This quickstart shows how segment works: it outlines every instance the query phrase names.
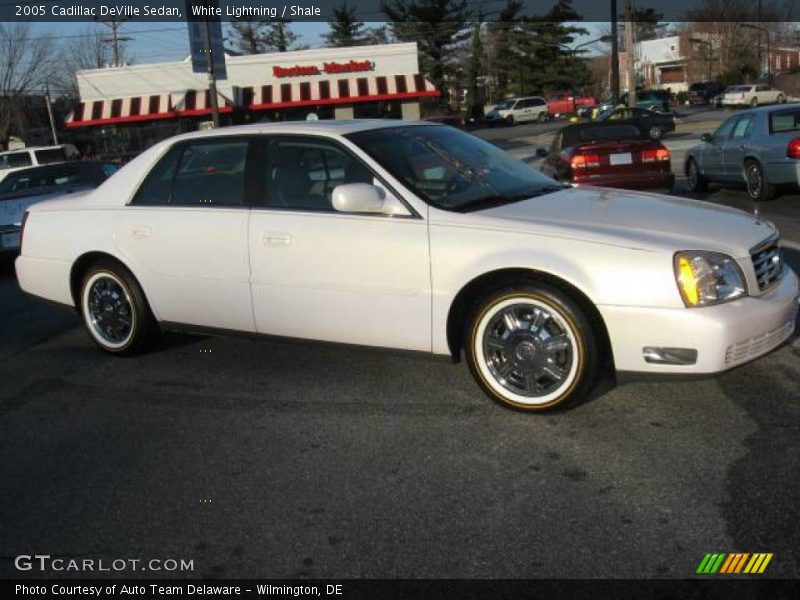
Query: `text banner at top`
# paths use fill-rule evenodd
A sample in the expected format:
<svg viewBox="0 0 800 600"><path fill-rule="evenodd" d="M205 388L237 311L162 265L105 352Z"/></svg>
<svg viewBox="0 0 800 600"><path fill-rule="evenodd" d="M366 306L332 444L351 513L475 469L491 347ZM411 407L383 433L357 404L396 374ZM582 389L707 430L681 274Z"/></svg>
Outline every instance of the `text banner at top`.
<svg viewBox="0 0 800 600"><path fill-rule="evenodd" d="M0 22L95 22L100 20L153 21L184 21L206 16L225 21L252 20L279 20L327 22L333 20L333 10L344 4L344 0L221 0L211 14L187 14L186 0L119 0L115 3L107 0L0 0ZM735 10L721 0L637 0L635 7L640 16L650 9L660 22L700 21L761 22L800 22L800 0L763 0L759 2L735 3ZM423 15L427 4L440 5L439 0L347 0L347 7L355 10L355 19L365 22L382 22L388 20L383 5L406 7L409 21L414 21L414 15ZM456 20L463 20L464 10L468 21L503 21L511 0L451 0L446 7L450 14L459 14ZM572 0L573 10L583 22L609 22L611 15L611 2L607 0ZM557 0L524 0L515 15L546 20ZM624 1L617 0L619 21L623 21ZM415 6L423 10L413 10Z"/></svg>

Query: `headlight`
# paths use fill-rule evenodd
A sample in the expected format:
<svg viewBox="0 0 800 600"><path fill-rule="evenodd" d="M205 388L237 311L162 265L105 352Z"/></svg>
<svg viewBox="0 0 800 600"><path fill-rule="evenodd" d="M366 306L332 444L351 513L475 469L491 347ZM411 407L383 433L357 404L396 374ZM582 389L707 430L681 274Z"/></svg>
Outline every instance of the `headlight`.
<svg viewBox="0 0 800 600"><path fill-rule="evenodd" d="M747 292L744 277L737 263L730 257L724 254L713 252L691 251L683 251L675 254L674 261L674 267L677 284L686 307L693 307L711 305L733 300L745 296Z"/></svg>

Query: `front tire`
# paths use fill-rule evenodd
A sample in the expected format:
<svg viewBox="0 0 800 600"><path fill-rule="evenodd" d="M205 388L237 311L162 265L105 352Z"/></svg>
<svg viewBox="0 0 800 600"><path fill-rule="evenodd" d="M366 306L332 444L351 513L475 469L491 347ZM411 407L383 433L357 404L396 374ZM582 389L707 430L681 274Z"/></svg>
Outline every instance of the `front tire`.
<svg viewBox="0 0 800 600"><path fill-rule="evenodd" d="M748 195L753 202L760 202L772 200L776 194L776 187L770 183L759 162L755 160L750 160L745 163L744 168L745 181Z"/></svg>
<svg viewBox="0 0 800 600"><path fill-rule="evenodd" d="M489 397L506 407L524 411L537 412L563 407L586 397L594 384L598 370L598 345L591 323L579 306L567 294L552 286L540 283L508 287L488 296L476 304L467 326L466 355L470 370L477 383Z"/></svg>
<svg viewBox="0 0 800 600"><path fill-rule="evenodd" d="M786 102L786 98L783 94L779 94L777 98L777 103L779 104L783 104Z"/></svg>
<svg viewBox="0 0 800 600"><path fill-rule="evenodd" d="M508 126L512 126L515 125L515 120L513 116L508 116L505 120L505 121Z"/></svg>
<svg viewBox="0 0 800 600"><path fill-rule="evenodd" d="M758 106L758 101L757 97L753 97L750 102L750 107L754 108Z"/></svg>
<svg viewBox="0 0 800 600"><path fill-rule="evenodd" d="M649 137L653 140L659 140L662 136L663 135L662 131L660 127L654 125L650 127L649 132Z"/></svg>
<svg viewBox="0 0 800 600"><path fill-rule="evenodd" d="M100 261L91 266L84 275L80 290L80 312L87 331L93 342L104 351L117 355L133 355L145 349L157 332L157 327L143 292L133 276L127 269L110 261Z"/></svg>

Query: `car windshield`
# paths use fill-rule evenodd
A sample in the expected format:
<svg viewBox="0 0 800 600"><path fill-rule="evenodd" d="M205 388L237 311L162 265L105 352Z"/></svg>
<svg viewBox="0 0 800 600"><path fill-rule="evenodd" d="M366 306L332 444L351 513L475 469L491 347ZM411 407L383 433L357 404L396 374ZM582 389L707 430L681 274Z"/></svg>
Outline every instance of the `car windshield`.
<svg viewBox="0 0 800 600"><path fill-rule="evenodd" d="M465 212L496 206L564 189L564 185L556 182L522 161L515 158L491 144L472 135L449 127L416 125L369 130L352 134L347 137L376 160L403 184L433 206L447 210Z"/></svg>
<svg viewBox="0 0 800 600"><path fill-rule="evenodd" d="M512 108L516 101L517 100L503 100L495 106L495 110L504 110Z"/></svg>

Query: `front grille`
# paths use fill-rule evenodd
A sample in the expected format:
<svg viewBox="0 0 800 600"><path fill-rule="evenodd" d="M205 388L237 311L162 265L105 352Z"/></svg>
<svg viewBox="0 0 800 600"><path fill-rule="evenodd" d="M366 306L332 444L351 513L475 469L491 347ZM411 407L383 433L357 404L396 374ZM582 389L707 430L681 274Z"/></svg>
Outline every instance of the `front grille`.
<svg viewBox="0 0 800 600"><path fill-rule="evenodd" d="M794 321L788 321L785 324L774 330L731 345L727 347L725 357L725 365L732 365L761 355L782 343L793 333L794 327Z"/></svg>
<svg viewBox="0 0 800 600"><path fill-rule="evenodd" d="M781 279L783 268L783 260L782 251L777 236L768 240L751 251L751 256L759 290L764 291Z"/></svg>

